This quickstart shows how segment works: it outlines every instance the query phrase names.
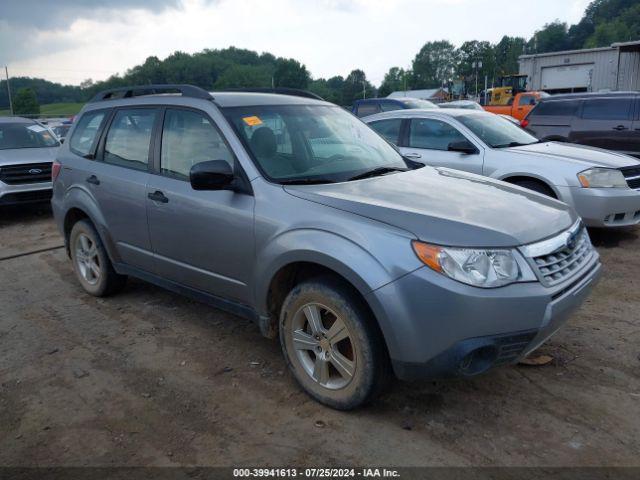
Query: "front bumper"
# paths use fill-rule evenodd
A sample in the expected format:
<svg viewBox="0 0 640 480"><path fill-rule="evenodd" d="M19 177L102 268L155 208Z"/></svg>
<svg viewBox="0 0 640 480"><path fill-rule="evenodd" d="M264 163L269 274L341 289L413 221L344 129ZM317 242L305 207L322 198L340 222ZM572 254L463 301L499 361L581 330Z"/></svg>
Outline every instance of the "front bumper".
<svg viewBox="0 0 640 480"><path fill-rule="evenodd" d="M640 191L628 188L592 188L570 187L557 187L562 200L574 206L586 225L592 227L618 227L635 225L640 223Z"/></svg>
<svg viewBox="0 0 640 480"><path fill-rule="evenodd" d="M10 185L0 182L0 206L15 205L19 204L49 202L51 200L52 192L52 183L48 182L25 184L20 184Z"/></svg>
<svg viewBox="0 0 640 480"><path fill-rule="evenodd" d="M583 301L601 274L601 265L597 256L577 274L555 288L547 288L536 282L515 284L497 289L480 289L454 281L425 267L419 269L369 294L368 299L385 337L396 377L405 380L428 379L476 375L502 364L513 363L539 346L558 330Z"/></svg>

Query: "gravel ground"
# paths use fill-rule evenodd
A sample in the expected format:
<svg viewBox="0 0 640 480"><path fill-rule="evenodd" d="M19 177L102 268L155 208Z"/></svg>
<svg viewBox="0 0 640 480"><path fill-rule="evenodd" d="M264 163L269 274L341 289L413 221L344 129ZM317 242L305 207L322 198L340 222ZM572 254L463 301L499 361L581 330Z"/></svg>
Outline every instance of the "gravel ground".
<svg viewBox="0 0 640 480"><path fill-rule="evenodd" d="M254 324L133 279L123 293L109 299L95 299L82 291L73 274L50 215L46 209L0 211L0 335L0 466L225 465L373 465L418 466L423 465L640 466L640 229L591 233L605 264L605 275L583 308L540 351L555 358L548 366L508 366L477 378L435 383L397 384L373 405L350 413L332 411L312 401L298 387L286 370L277 343L262 338Z"/></svg>

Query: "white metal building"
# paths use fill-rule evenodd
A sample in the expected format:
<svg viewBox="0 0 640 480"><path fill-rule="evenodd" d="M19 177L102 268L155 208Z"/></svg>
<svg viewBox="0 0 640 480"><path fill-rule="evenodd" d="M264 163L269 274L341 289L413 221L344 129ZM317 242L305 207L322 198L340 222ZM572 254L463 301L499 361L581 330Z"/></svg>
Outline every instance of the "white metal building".
<svg viewBox="0 0 640 480"><path fill-rule="evenodd" d="M528 90L542 90L552 93L561 93L597 91L617 91L640 90L640 41L615 43L608 47L519 56L519 73L528 75Z"/></svg>

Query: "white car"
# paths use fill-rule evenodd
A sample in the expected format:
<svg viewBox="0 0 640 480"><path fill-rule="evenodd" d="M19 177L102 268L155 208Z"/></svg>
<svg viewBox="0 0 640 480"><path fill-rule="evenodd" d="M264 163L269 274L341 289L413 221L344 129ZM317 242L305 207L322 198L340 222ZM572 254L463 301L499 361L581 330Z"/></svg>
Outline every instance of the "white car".
<svg viewBox="0 0 640 480"><path fill-rule="evenodd" d="M434 167L447 167L506 181L558 199L573 206L587 225L597 227L614 227L640 224L640 161L634 158L602 149L555 142L542 142L511 122L491 113L459 109L430 109L426 110L402 110L373 115L363 120L389 141L397 145L405 157Z"/></svg>

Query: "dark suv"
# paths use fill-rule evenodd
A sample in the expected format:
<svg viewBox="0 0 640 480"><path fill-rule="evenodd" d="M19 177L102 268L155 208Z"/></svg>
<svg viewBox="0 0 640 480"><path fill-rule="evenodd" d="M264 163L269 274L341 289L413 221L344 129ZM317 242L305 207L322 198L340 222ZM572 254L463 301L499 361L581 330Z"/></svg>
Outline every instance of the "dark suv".
<svg viewBox="0 0 640 480"><path fill-rule="evenodd" d="M552 140L569 142L603 148L634 156L640 158L640 95L636 92L612 92L610 93L593 93L558 95L542 99L523 121L522 126L535 136L543 140Z"/></svg>
<svg viewBox="0 0 640 480"><path fill-rule="evenodd" d="M418 109L439 108L431 101L414 98L373 98L371 99L364 99L355 101L353 107L352 112L359 117L363 117L383 112L405 109Z"/></svg>

